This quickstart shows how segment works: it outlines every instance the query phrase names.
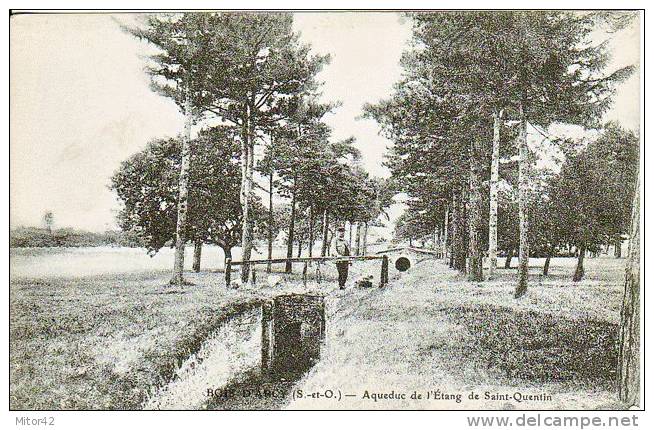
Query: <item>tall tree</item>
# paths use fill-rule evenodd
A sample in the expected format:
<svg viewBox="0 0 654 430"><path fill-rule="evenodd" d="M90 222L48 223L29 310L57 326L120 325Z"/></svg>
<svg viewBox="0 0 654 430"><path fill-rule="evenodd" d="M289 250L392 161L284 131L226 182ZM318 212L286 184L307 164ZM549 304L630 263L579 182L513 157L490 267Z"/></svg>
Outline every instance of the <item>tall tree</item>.
<svg viewBox="0 0 654 430"><path fill-rule="evenodd" d="M321 118L334 107L330 104L321 104L313 100L299 100L288 108L293 111L288 114L284 126L280 127L276 133L276 144L270 148L265 157L270 160L270 169L274 170L279 177L277 184L281 195L290 199L291 203L290 221L288 226L287 245L287 257L291 258L293 254L293 246L295 241L296 209L304 202L312 202L315 198L316 184L313 180L316 170L320 171L324 160L330 158L328 139L331 133L330 128L321 122ZM286 265L286 272L291 273L292 265L289 260Z"/></svg>
<svg viewBox="0 0 654 430"><path fill-rule="evenodd" d="M209 63L202 76L202 103L208 106L208 110L224 121L232 123L239 128L242 158L241 172L242 176L241 202L243 209L242 258L248 261L251 255L253 220L251 210L253 198L253 176L255 164L255 148L260 132L285 119L286 105L299 95L313 93L319 88L315 76L329 60L329 56L310 56L310 46L300 43L299 35L292 31L292 15L288 13L252 13L232 12L209 14L211 47L209 53L216 60ZM242 281L248 280L249 267L246 263L242 268Z"/></svg>
<svg viewBox="0 0 654 430"><path fill-rule="evenodd" d="M514 53L506 52L516 79L514 85L509 86L512 103L517 109L520 123L519 152L519 195L521 238L521 246L518 283L515 293L516 298L522 296L527 288L528 257L527 178L529 168L526 145L527 123L545 127L555 121L587 125L594 125L610 105L615 86L632 72L633 67L626 67L607 74L605 68L609 56L605 44L593 44L591 36L604 16L590 13L558 12L543 13L537 12L516 12L510 24L516 37Z"/></svg>
<svg viewBox="0 0 654 430"><path fill-rule="evenodd" d="M267 177L268 183L268 187L267 191L268 195L267 248L267 256L268 260L272 260L273 248L273 242L275 238L275 229L274 225L275 223L273 202L275 181L275 169L273 163L275 159L275 146L276 142L274 137L275 129L271 129L269 132L270 141L265 151L264 156L257 165L257 168L259 172ZM269 274L272 269L272 264L268 261L266 270Z"/></svg>
<svg viewBox="0 0 654 430"><path fill-rule="evenodd" d="M185 122L182 142L180 171L179 175L174 267L171 284L183 284L184 251L186 240L185 236L188 205L190 160L191 156L190 150L191 128L201 108L194 93L199 90L195 76L201 74L204 65L211 61L207 51L207 38L205 32L207 25L207 16L203 14L159 14L148 16L140 26L125 29L132 35L155 46L159 52L150 56L151 65L146 69L152 79L152 88L159 93L174 100L185 117Z"/></svg>
<svg viewBox="0 0 654 430"><path fill-rule="evenodd" d="M629 247L629 253L625 276L623 301L621 312L621 321L619 345L618 370L618 391L620 400L630 406L640 406L640 227L640 198L639 183L637 182L634 194L631 221L631 227Z"/></svg>
<svg viewBox="0 0 654 430"><path fill-rule="evenodd" d="M493 113L493 137L491 161L490 187L489 224L489 245L488 249L489 265L489 278L492 278L497 267L497 221L498 199L499 170L500 152L500 142L501 124L503 117L503 109L499 113Z"/></svg>

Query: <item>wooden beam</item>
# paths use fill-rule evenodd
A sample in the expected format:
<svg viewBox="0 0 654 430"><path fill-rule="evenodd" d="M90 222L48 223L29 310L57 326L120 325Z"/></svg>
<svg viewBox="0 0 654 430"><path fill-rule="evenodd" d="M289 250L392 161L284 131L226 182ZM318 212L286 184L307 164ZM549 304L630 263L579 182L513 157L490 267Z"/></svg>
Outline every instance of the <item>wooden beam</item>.
<svg viewBox="0 0 654 430"><path fill-rule="evenodd" d="M307 257L263 259L244 261L232 261L230 266L234 266L246 264L280 264L289 261L293 263L302 263L312 261L320 262L335 261L360 261L379 260L383 258L383 256L375 255L371 255L367 256L350 256L328 257Z"/></svg>

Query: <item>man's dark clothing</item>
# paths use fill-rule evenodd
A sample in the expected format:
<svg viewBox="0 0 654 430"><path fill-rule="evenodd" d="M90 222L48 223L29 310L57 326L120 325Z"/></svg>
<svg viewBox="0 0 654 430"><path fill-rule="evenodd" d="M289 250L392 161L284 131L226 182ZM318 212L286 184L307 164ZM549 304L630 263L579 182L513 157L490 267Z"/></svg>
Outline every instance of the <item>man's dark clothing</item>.
<svg viewBox="0 0 654 430"><path fill-rule="evenodd" d="M349 262L345 261L346 262L337 262L336 265L338 272L338 277L339 287L344 290L348 275Z"/></svg>
<svg viewBox="0 0 654 430"><path fill-rule="evenodd" d="M339 283L339 287L344 290L348 275L349 261L337 261L336 265L338 273ZM336 255L341 256L349 256L350 252L349 247L347 243L344 239L337 238L335 242L335 250Z"/></svg>

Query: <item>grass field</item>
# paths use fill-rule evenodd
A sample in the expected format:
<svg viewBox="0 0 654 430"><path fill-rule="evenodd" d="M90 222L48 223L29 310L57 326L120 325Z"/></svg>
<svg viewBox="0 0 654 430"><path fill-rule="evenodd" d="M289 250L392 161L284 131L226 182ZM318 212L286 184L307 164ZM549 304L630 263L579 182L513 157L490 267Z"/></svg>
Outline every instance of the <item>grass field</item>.
<svg viewBox="0 0 654 430"><path fill-rule="evenodd" d="M478 287L438 262L424 261L402 276L393 276L388 290L353 290L333 296L335 270L329 266L326 282L320 285L310 284L310 288L331 295L325 358L300 382L307 387L341 384L343 388L369 386L449 386L455 388L479 386L518 388L544 382L568 406L597 407L609 403L614 379L615 344L625 260L598 258L587 260L587 279L575 285L570 282L575 259L553 259L549 277L542 277L534 267L528 296L519 301L511 299L515 270L500 270L499 277ZM15 409L138 409L156 389L168 383L183 360L199 349L202 344L227 319L257 306L263 299L284 291L303 290L296 278L289 279L285 288L224 289L223 273L212 271L186 275L193 285L179 289L167 287L170 271L153 267L142 269L152 262L132 260L146 256L112 250L103 261L101 254L84 255L85 251L49 250L11 255L10 346L10 408ZM90 259L96 261L96 266L82 267ZM364 403L352 403L350 407L371 407ZM377 275L377 266L369 265L370 273ZM103 266L106 274L95 273ZM289 406L302 407L302 401ZM543 263L532 259L535 266Z"/></svg>
<svg viewBox="0 0 654 430"><path fill-rule="evenodd" d="M347 409L608 409L624 407L616 401L617 340L624 260L597 258L587 260L587 279L574 285L570 280L574 269L574 259L556 259L552 261L551 277L542 277L537 266L531 270L530 287L523 299L515 300L512 296L516 278L515 270L501 270L496 279L479 284L471 283L441 262L425 261L418 264L385 290L360 299L357 306L345 315L332 317L323 358L298 386L305 393L320 392L326 388L338 387L342 392L356 395L339 402L316 402L312 399L288 400L287 407L301 409L309 407ZM409 395L415 391L447 393L451 398L437 400L410 400ZM373 400L362 397L366 393L406 393L406 400ZM547 400L516 401L512 396L516 393L552 396ZM467 398L472 391L480 395L478 399ZM532 263L536 266L540 263L536 258Z"/></svg>
<svg viewBox="0 0 654 430"><path fill-rule="evenodd" d="M259 304L264 297L299 288L299 282L292 282L285 288L266 288L264 278L256 289L225 289L223 272L186 273L186 277L193 285L179 289L169 287L170 271L156 268L161 262L151 260L142 250L107 248L106 249L54 249L12 250L11 261L12 268L10 310L10 406L14 409L137 409L158 387L169 382L180 362L199 349L203 341L227 319ZM329 264L323 271L325 282L312 288L333 289L336 270ZM222 254L204 252L216 266ZM103 269L107 274L96 274Z"/></svg>
<svg viewBox="0 0 654 430"><path fill-rule="evenodd" d="M168 273L147 273L135 275L98 276L80 279L22 280L12 282L12 292L10 304L11 407L21 409L137 409L152 388L168 381L181 361L198 348L202 341L227 317L257 303L257 296L225 289L209 276L189 276L194 286L185 287L183 291L165 288Z"/></svg>
<svg viewBox="0 0 654 430"><path fill-rule="evenodd" d="M71 278L118 274L141 274L151 272L164 272L170 270L173 260L174 250L167 248L162 248L154 257L149 257L144 249L140 248L106 247L84 247L82 248L14 248L10 249L11 261L10 271L12 278ZM204 269L215 270L223 270L224 254L220 248L208 245L204 247L201 264ZM191 271L193 247L188 246L185 253L185 269ZM240 258L240 254L235 249L234 258ZM282 250L278 248L276 252L281 255Z"/></svg>

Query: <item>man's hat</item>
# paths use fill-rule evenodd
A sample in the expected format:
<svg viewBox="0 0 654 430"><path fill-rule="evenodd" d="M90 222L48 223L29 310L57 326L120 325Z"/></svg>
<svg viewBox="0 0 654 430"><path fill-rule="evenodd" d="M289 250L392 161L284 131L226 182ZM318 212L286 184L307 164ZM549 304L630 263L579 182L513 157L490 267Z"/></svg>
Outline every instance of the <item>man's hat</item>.
<svg viewBox="0 0 654 430"><path fill-rule="evenodd" d="M341 226L340 225L337 229L337 231L340 231L338 232L343 231L343 232L345 231L345 227Z"/></svg>

